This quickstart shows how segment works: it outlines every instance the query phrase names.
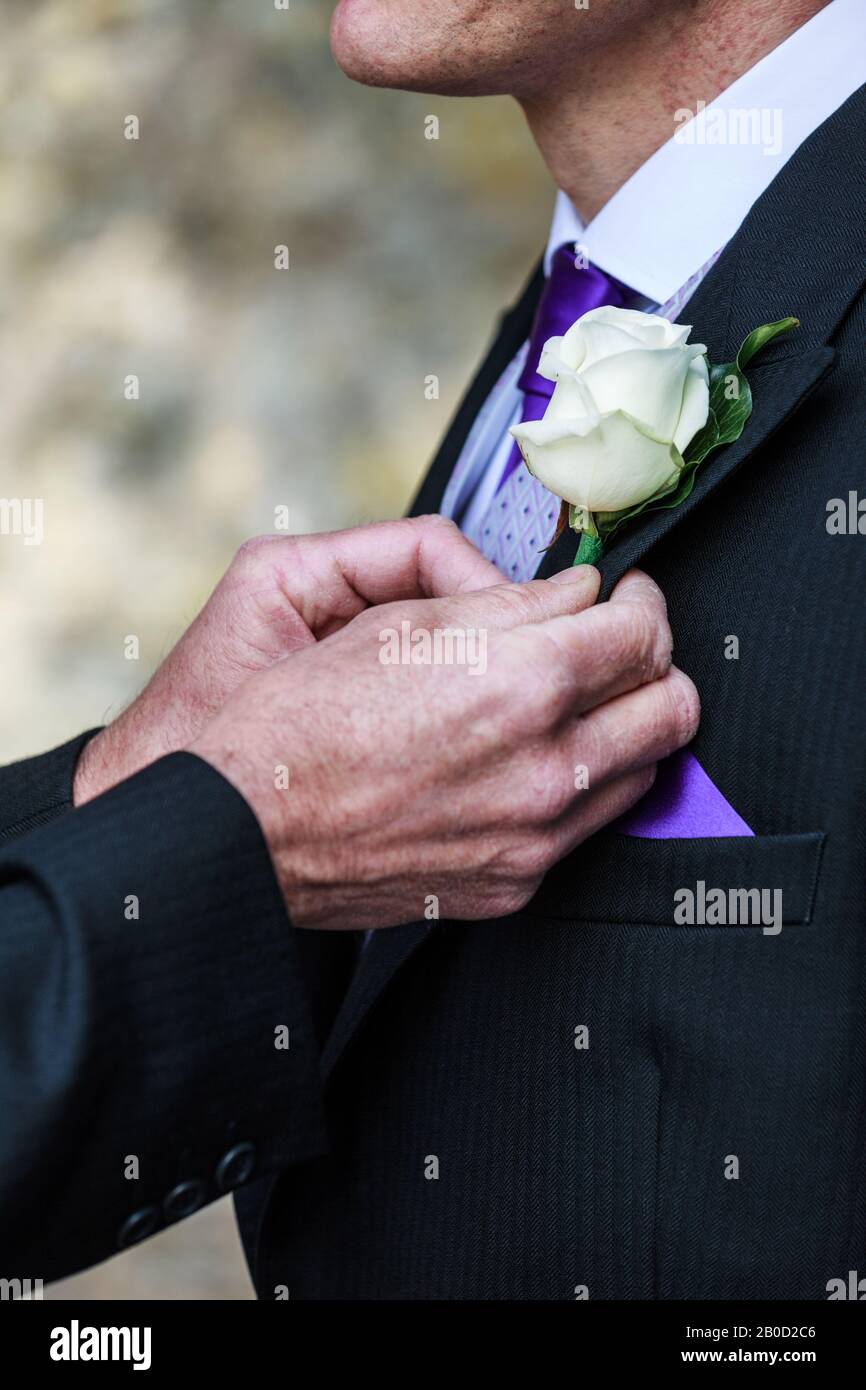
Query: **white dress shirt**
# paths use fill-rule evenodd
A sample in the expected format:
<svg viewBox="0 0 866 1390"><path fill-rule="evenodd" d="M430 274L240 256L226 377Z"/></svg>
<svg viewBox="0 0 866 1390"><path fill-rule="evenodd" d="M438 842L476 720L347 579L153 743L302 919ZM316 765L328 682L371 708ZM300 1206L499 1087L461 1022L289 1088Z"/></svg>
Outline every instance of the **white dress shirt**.
<svg viewBox="0 0 866 1390"><path fill-rule="evenodd" d="M557 195L545 262L562 243L578 243L593 264L630 287L652 308L669 300L737 231L753 205L805 139L866 82L866 0L833 0L704 108L694 102L695 120L687 121L685 109L676 115L676 133L633 174L586 227L563 191ZM529 344L525 344L491 392L474 423L443 498L441 510L471 535L490 505L514 443L507 429L521 418L522 396L517 384Z"/></svg>

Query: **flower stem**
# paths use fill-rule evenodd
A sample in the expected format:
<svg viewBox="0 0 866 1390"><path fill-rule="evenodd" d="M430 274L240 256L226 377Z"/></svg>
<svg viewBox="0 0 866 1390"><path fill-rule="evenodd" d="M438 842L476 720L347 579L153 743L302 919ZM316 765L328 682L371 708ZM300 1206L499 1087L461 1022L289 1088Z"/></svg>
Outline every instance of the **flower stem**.
<svg viewBox="0 0 866 1390"><path fill-rule="evenodd" d="M575 566L583 564L595 564L601 557L603 550L603 542L598 535L592 536L583 531L580 537L580 542L573 562Z"/></svg>

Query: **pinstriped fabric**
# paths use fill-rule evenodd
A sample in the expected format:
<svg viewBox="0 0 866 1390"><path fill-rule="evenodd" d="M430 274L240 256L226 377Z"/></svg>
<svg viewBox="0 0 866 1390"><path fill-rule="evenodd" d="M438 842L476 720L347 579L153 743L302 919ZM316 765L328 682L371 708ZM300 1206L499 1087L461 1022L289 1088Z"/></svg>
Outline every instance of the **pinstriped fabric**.
<svg viewBox="0 0 866 1390"><path fill-rule="evenodd" d="M0 768L0 844L14 839L39 825L47 824L71 808L73 772L83 747L99 730L94 729L84 733L57 749Z"/></svg>
<svg viewBox="0 0 866 1390"><path fill-rule="evenodd" d="M319 1067L294 941L258 822L239 793L204 761L184 752L163 759L92 802L11 841L0 850L0 973L4 988L0 1027L0 1218L2 1270L35 1269L54 1280L105 1258L184 1214L169 1199L179 1184L197 1185L199 1206L250 1177L222 1161L243 1143L262 1177L323 1151ZM17 826L68 798L80 739L37 760L28 790L27 763L0 770L0 822ZM139 1181L126 1180L124 1154L135 1154L141 1164ZM275 1028L290 1028L290 1050L275 1048ZM125 913L133 894L138 916Z"/></svg>
<svg viewBox="0 0 866 1390"><path fill-rule="evenodd" d="M866 428L866 306L863 284L866 169L851 154L864 148L866 91L778 176L690 307L698 337L724 362L754 325L796 312L802 325L775 359L754 368L754 443L713 491L653 532L650 571L667 596L678 662L703 692L704 717L694 751L756 830L749 840L623 843L614 833L596 837L556 868L531 910L496 923L446 923L394 973L343 1053L331 1080L332 1155L293 1176L267 1224L259 1284L265 1294L283 1275L295 1298L572 1300L579 1284L594 1298L826 1298L829 1279L866 1273L866 1028L866 863L863 585L866 561L862 536L827 532L827 498L846 498ZM700 880L711 886L781 888L787 923L776 937L745 926L673 925L674 893ZM574 1027L589 1028L589 1048L574 1049ZM727 635L739 636L739 659L724 658ZM482 382L489 389L503 368L502 353ZM827 341L836 353L825 375Z"/></svg>

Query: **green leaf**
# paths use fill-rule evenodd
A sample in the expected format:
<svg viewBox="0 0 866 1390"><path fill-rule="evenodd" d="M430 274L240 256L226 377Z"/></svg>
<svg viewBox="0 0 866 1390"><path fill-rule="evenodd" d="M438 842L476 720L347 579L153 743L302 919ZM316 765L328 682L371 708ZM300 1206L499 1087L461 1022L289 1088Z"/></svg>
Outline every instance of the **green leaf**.
<svg viewBox="0 0 866 1390"><path fill-rule="evenodd" d="M752 410L751 388L742 368L775 337L799 325L799 320L790 317L755 329L745 338L733 363L712 365L709 369L710 413L707 424L691 442L687 449L685 459L687 467L696 468L712 449L739 439Z"/></svg>
<svg viewBox="0 0 866 1390"><path fill-rule="evenodd" d="M715 418L717 430L716 437L708 445L702 440L696 449L690 446L687 451L689 462L697 464L714 448L738 439L752 410L752 397L748 381L735 362L721 366L713 366L710 370L710 404Z"/></svg>
<svg viewBox="0 0 866 1390"><path fill-rule="evenodd" d="M737 354L736 363L741 372L751 359L758 352L774 338L799 326L800 321L796 318L788 317L782 320L767 324L755 329L746 337Z"/></svg>
<svg viewBox="0 0 866 1390"><path fill-rule="evenodd" d="M687 466L704 457L719 441L719 428L718 419L712 403L712 385L710 385L710 403L707 421L700 431L695 435L687 448ZM714 369L710 368L710 379Z"/></svg>

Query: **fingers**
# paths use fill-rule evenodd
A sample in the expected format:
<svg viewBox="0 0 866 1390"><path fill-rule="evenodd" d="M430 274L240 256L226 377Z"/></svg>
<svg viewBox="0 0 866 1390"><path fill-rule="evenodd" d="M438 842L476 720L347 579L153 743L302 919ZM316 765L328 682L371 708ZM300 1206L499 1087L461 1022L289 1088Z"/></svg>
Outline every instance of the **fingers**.
<svg viewBox="0 0 866 1390"><path fill-rule="evenodd" d="M650 576L638 569L631 569L620 579L610 595L609 603L633 602L654 605L666 614L666 601L660 588Z"/></svg>
<svg viewBox="0 0 866 1390"><path fill-rule="evenodd" d="M314 638L328 636L370 606L481 590L504 582L500 573L452 523L441 517L424 517L375 524L322 534L286 537L274 535L256 537L242 546L230 571L233 588L252 594L272 622L279 623L282 608L290 607Z"/></svg>
<svg viewBox="0 0 866 1390"><path fill-rule="evenodd" d="M545 874L590 836L625 813L650 789L655 777L655 767L649 767L632 771L611 782L572 806L570 810L554 821L537 824L518 833L513 832L501 849L497 859L501 872L500 877L492 880L468 902L464 900L458 907L449 905L446 914L455 918L480 919L511 915L523 909L535 894Z"/></svg>
<svg viewBox="0 0 866 1390"><path fill-rule="evenodd" d="M640 571L633 571L620 582L609 602L583 611L553 618L532 632L525 659L543 673L547 697L560 714L581 713L647 683L661 679L671 666L672 641L664 596L656 584Z"/></svg>
<svg viewBox="0 0 866 1390"><path fill-rule="evenodd" d="M275 623L279 623L281 608L287 605L314 638L326 637L368 608L389 603L431 598L448 604L442 619L480 628L501 628L542 622L559 614L579 612L595 603L600 582L599 573L589 566L574 567L552 578L520 585L504 583L502 575L450 521L439 516L426 516L301 537L260 536L242 546L230 572L233 589L254 595L261 610Z"/></svg>
<svg viewBox="0 0 866 1390"><path fill-rule="evenodd" d="M561 735L559 741L564 769L569 774L578 764L586 767L589 790L631 771L656 763L690 742L696 733L700 718L700 702L695 686L686 674L673 666L663 678L618 697L596 708Z"/></svg>
<svg viewBox="0 0 866 1390"><path fill-rule="evenodd" d="M505 758L507 743L500 740L501 761L493 775L497 782L487 796L494 822L515 829L527 826L550 827L577 807L590 803L605 786L635 772L651 767L691 741L697 730L700 714L698 694L690 678L674 667L661 680L617 698L553 732L547 730L519 743L510 761Z"/></svg>
<svg viewBox="0 0 866 1390"><path fill-rule="evenodd" d="M546 820L536 818L532 826L513 836L508 849L501 857L505 873L506 884L498 885L494 899L482 902L468 915L479 917L506 915L521 910L533 897L546 873L592 835L612 824L645 796L655 782L657 763L651 762L644 766L632 767L572 799L568 808L557 817Z"/></svg>
<svg viewBox="0 0 866 1390"><path fill-rule="evenodd" d="M596 601L600 585L600 575L592 566L582 566L568 569L548 580L535 580L520 584L499 584L477 593L460 595L451 600L442 600L442 621L485 630L508 630L547 623L560 616L578 614L590 608Z"/></svg>
<svg viewBox="0 0 866 1390"><path fill-rule="evenodd" d="M646 767L629 771L597 789L595 793L584 802L579 802L552 830L548 845L549 869L591 836L607 826L631 809L650 790L656 778L656 765L652 764Z"/></svg>
<svg viewBox="0 0 866 1390"><path fill-rule="evenodd" d="M484 589L503 583L502 575L459 530L453 522L438 516L425 516L355 528L327 536L304 538L320 547L327 546L333 554L347 583L370 605L402 600L446 596Z"/></svg>

